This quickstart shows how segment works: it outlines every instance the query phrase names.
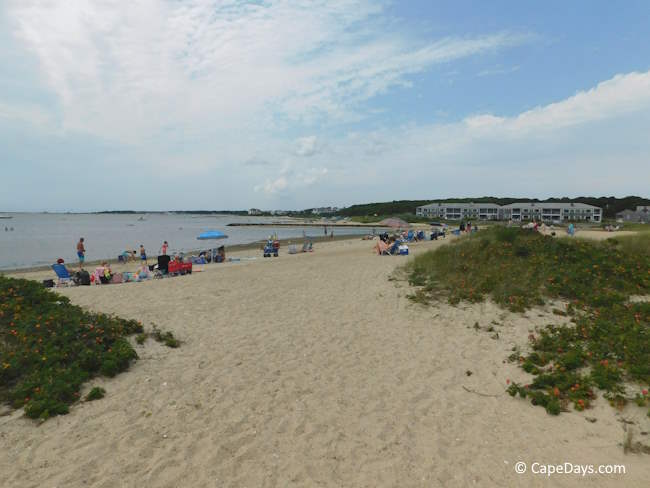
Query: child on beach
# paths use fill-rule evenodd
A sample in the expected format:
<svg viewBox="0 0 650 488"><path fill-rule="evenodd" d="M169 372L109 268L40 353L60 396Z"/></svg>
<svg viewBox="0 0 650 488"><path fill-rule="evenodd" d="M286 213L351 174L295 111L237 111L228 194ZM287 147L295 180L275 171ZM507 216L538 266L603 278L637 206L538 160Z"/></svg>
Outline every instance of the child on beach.
<svg viewBox="0 0 650 488"><path fill-rule="evenodd" d="M164 241L162 247L161 245L161 250L160 254L163 255L167 255L168 246L168 242L166 241Z"/></svg>
<svg viewBox="0 0 650 488"><path fill-rule="evenodd" d="M147 258L145 249L143 245L141 243L140 248L140 255L141 261L143 261L146 265L147 263Z"/></svg>

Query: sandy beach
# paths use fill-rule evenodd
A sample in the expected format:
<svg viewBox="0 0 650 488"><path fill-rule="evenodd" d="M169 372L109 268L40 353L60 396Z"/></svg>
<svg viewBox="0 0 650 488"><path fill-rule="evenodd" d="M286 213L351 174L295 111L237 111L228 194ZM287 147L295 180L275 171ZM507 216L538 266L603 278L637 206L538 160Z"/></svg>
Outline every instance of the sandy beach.
<svg viewBox="0 0 650 488"><path fill-rule="evenodd" d="M77 305L142 321L148 330L155 324L183 341L180 349L170 349L151 341L135 346L140 358L129 371L111 379L97 378L85 386L103 386L108 393L103 400L75 405L69 415L54 418L41 425L24 417L19 411L0 417L2 487L18 488L130 487L438 487L493 486L574 487L647 486L650 470L648 455L625 453L622 447L628 432L648 444L650 418L633 405L617 412L601 397L589 411L564 413L555 417L505 393L506 380L525 381L531 377L506 359L515 345L525 347L528 335L538 327L565 319L551 313L552 305L522 314L508 313L490 303L453 307L443 302L429 308L409 301L410 286L400 278L398 267L412 257L378 257L372 250L373 242L353 239L316 244L314 253L288 255L284 246L279 257L263 259L259 251L243 249L229 255L242 261L202 267L203 271L188 276L138 283L57 289ZM625 465L625 475L531 474L532 464L565 464ZM413 244L411 256L444 244L450 239ZM37 280L53 275L49 271L20 274ZM515 474L515 463L526 462L527 473Z"/></svg>

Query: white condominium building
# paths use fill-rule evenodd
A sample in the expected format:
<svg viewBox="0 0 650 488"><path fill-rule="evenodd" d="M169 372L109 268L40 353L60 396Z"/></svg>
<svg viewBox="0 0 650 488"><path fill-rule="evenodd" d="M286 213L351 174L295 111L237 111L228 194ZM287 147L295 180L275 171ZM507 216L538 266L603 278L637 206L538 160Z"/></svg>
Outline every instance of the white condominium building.
<svg viewBox="0 0 650 488"><path fill-rule="evenodd" d="M499 205L486 203L487 204L475 203L434 203L416 208L416 215L436 218L450 220L472 219L477 220L496 220L500 219L499 212L501 208Z"/></svg>
<svg viewBox="0 0 650 488"><path fill-rule="evenodd" d="M449 220L502 220L525 221L544 221L548 222L559 221L581 221L602 222L602 210L598 207L581 203L520 202L502 206L486 203L463 203L441 202L422 206L416 208L416 215Z"/></svg>

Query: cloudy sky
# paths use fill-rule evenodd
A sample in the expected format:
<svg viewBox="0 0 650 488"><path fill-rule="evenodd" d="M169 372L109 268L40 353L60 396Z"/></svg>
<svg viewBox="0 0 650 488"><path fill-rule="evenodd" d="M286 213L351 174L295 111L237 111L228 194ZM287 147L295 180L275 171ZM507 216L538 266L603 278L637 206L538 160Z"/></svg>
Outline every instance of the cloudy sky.
<svg viewBox="0 0 650 488"><path fill-rule="evenodd" d="M0 12L0 211L136 209L292 209L390 200L492 195L509 196L650 195L650 2L627 0L623 7L610 1L490 1L275 0L257 1L213 0L2 0Z"/></svg>

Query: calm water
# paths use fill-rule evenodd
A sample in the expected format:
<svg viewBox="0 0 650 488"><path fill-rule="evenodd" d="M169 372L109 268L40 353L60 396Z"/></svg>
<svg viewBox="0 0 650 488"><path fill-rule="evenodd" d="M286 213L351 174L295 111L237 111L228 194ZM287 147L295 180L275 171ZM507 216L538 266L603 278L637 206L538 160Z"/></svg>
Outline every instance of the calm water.
<svg viewBox="0 0 650 488"><path fill-rule="evenodd" d="M318 236L323 234L323 227L284 227L280 225L269 227L226 227L229 222L274 222L274 218L227 216L206 216L167 214L96 215L88 214L13 214L13 219L0 219L0 269L12 269L52 264L59 256L69 263L76 263L76 244L80 236L85 238L86 260L90 261L116 257L125 249L137 249L143 244L149 256L156 256L163 241L167 239L171 251L186 251L210 247L214 241L199 241L195 237L205 230L220 230L228 235L228 239L216 242L227 245L251 243L266 238L274 232L282 239L303 236L303 230L307 235ZM334 227L334 234L366 234L368 229Z"/></svg>

